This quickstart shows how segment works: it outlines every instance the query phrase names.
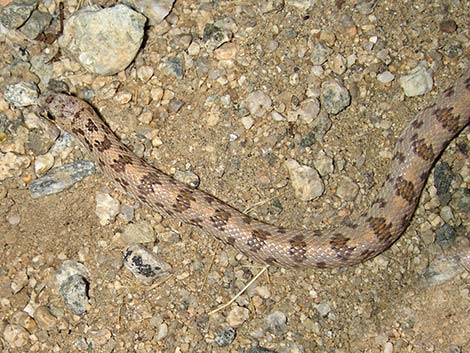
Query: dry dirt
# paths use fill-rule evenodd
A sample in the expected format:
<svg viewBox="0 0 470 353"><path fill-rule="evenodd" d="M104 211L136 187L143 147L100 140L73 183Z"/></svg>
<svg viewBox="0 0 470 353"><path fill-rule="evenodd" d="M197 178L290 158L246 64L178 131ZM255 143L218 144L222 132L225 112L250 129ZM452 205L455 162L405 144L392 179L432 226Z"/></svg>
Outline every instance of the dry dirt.
<svg viewBox="0 0 470 353"><path fill-rule="evenodd" d="M271 223L292 227L325 226L362 212L373 198L387 172L387 160L380 151L390 152L401 130L418 110L433 102L434 97L469 67L470 5L465 1L379 1L371 14L361 14L350 1L320 1L306 14L291 6L264 15L249 1L177 1L168 22L173 29L163 34L148 29L146 42L134 64L121 74L108 78L94 78L108 85L119 83L118 90L135 94L132 101L124 105L97 96L93 103L127 143L141 151L145 139L132 131L133 121L117 126L132 113L132 107L145 105L138 100L149 87L135 78L135 70L143 64L153 66L159 84L185 103L180 112L167 114L168 106L149 106L155 113L151 125L163 142L152 156L152 163L167 172L191 170L201 178L200 188L241 209L249 208L252 215ZM16 312L22 310L40 284L44 284L37 300L51 309L57 319L49 330L33 328L27 345L12 349L0 334L0 346L6 352L76 352L244 352L258 346L277 352L470 352L470 276L465 271L440 285L431 286L424 276L428 264L441 255L445 257L469 247L469 212L456 208L452 210L461 223L456 239L446 248L433 239L436 226L424 235L423 225L440 213L431 176L411 225L399 241L377 259L349 269L296 271L271 268L255 282L255 286L229 307L209 317L208 312L231 299L262 267L196 230L165 217L161 222L148 207L138 207L134 221L149 220L157 229L172 230L179 236L157 238L158 252L173 266L173 277L153 288L142 285L126 270L119 267L123 248L113 243L113 237L127 225L120 217L112 224L101 227L95 214L95 194L104 190L123 203L132 205L136 202L120 193L98 172L59 194L33 200L26 186L35 175L30 166L20 177L7 179L0 185L0 285L4 286L26 270L29 281L21 291L1 299L0 318L10 323ZM239 105L251 90L263 90L272 98L274 107L284 102L288 111L296 99L302 101L312 78L308 44L323 32L334 33L333 51L346 57L353 53L372 56L338 75L352 94L352 105L332 118L332 128L309 148L299 148L300 140L311 132L310 125L302 122L274 122L269 115L257 119L249 131L240 124ZM180 81L159 74L159 58L177 54L181 49L174 44L179 33L190 33L201 38L205 23L229 16L236 21L240 35L231 40L238 45L238 57L231 67L223 67L211 53L194 58L208 61L209 71L218 69L228 81L226 85L189 66ZM321 150L334 159L337 169L325 179L326 191L320 199L307 203L296 200L283 162L290 157L311 166ZM66 258L82 262L90 271L89 310L81 317L67 310L55 286L54 273ZM434 65L434 91L421 97L404 98L397 80L422 60ZM467 127L439 159L449 163L458 175L468 164L469 132ZM249 309L248 319L236 328L236 339L227 347L219 347L212 340L227 324L227 317L236 305ZM341 200L335 192L346 175L361 188L354 201ZM379 49L364 50L372 36L379 36L379 46L388 49L393 60L388 66L373 58ZM268 329L264 320L276 310L286 314L287 322L276 329ZM81 70L73 80L72 92L80 94L90 81L90 75ZM387 68L397 76L391 84L380 84L375 75ZM459 26L454 33L445 33L439 28L442 21L452 19ZM352 18L358 33L349 35L343 25L344 15ZM462 54L452 58L443 48L460 43ZM36 53L46 45L29 41L20 44ZM77 148L65 161L86 158L86 153ZM6 63L13 43L1 41ZM208 126L207 117L215 113L220 121L213 127ZM265 50L273 38L280 45L273 53ZM226 107L218 99L228 93L232 102ZM15 214L21 222L14 226L5 220ZM169 332L161 339L157 334L166 326ZM293 84L289 79L297 72L299 83ZM330 307L326 316L321 316L319 308ZM231 132L239 135L237 141L230 141ZM247 79L241 86L237 82L242 75ZM456 188L470 187L462 180ZM216 103L207 103L212 94Z"/></svg>

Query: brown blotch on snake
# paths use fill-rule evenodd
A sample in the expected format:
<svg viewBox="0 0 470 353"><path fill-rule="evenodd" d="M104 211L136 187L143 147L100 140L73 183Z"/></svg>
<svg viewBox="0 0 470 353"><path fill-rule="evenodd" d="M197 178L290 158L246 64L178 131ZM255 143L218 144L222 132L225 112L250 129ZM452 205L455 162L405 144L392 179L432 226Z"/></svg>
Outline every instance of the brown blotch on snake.
<svg viewBox="0 0 470 353"><path fill-rule="evenodd" d="M403 163L405 160L405 156L402 152L398 151L397 151L393 157L392 160L397 160L401 163Z"/></svg>
<svg viewBox="0 0 470 353"><path fill-rule="evenodd" d="M97 132L98 130L98 128L94 122L90 119L88 119L86 124L85 126L89 132Z"/></svg>
<svg viewBox="0 0 470 353"><path fill-rule="evenodd" d="M460 118L459 115L454 115L453 112L453 107L449 107L445 108L439 108L435 109L434 114L437 120L441 123L443 127L452 133L455 133L460 130L459 123Z"/></svg>
<svg viewBox="0 0 470 353"><path fill-rule="evenodd" d="M396 191L396 195L401 197L411 204L413 203L417 196L413 183L402 178L403 177L398 177L395 182L394 186Z"/></svg>
<svg viewBox="0 0 470 353"><path fill-rule="evenodd" d="M191 202L195 202L195 198L193 196L192 192L189 191L182 188L176 198L176 202L173 206L173 210L177 212L183 212L191 208Z"/></svg>
<svg viewBox="0 0 470 353"><path fill-rule="evenodd" d="M296 263L301 263L306 260L307 246L307 244L303 235L299 234L297 235L296 235L291 239L289 241L290 246L289 251L289 255L293 258Z"/></svg>
<svg viewBox="0 0 470 353"><path fill-rule="evenodd" d="M381 217L371 217L366 220L371 228L379 241L387 241L391 239L392 239L392 235L391 231L392 225L387 223L385 218Z"/></svg>
<svg viewBox="0 0 470 353"><path fill-rule="evenodd" d="M385 207L386 203L384 199L385 198L379 198L375 200L373 206L377 206L379 208L383 209Z"/></svg>
<svg viewBox="0 0 470 353"><path fill-rule="evenodd" d="M203 219L199 217L195 217L188 220L187 223L191 225L199 228L202 229L203 227L204 220Z"/></svg>
<svg viewBox="0 0 470 353"><path fill-rule="evenodd" d="M228 212L222 209L215 209L213 216L209 217L212 223L215 228L221 231L224 231L230 218L231 218L231 214Z"/></svg>
<svg viewBox="0 0 470 353"><path fill-rule="evenodd" d="M413 140L412 147L414 152L420 157L425 160L429 161L434 159L435 157L432 146L431 144L426 144L424 139L419 139L414 141Z"/></svg>
<svg viewBox="0 0 470 353"><path fill-rule="evenodd" d="M442 95L447 98L449 98L455 94L455 90L453 86L450 87L443 91Z"/></svg>
<svg viewBox="0 0 470 353"><path fill-rule="evenodd" d="M79 128L72 128L72 130L71 130L73 134L83 136L85 136L85 131L84 133L83 129Z"/></svg>
<svg viewBox="0 0 470 353"><path fill-rule="evenodd" d="M347 246L347 245L350 240L351 239L347 237L340 233L335 233L332 237L329 242L329 243L331 247L336 253L337 257L341 258L342 259L347 259L352 253L355 249L355 247L353 246Z"/></svg>
<svg viewBox="0 0 470 353"><path fill-rule="evenodd" d="M131 165L132 161L132 158L126 155L118 155L118 158L113 160L113 162L110 166L114 171L118 173L122 173L125 172L126 168L126 166Z"/></svg>
<svg viewBox="0 0 470 353"><path fill-rule="evenodd" d="M102 167L104 174L127 188L129 192L151 208L203 229L207 233L235 247L254 259L278 266L296 268L313 267L326 268L348 266L362 262L382 252L401 236L413 215L425 182L435 160L456 134L470 123L470 72L466 72L450 89L443 92L436 102L416 115L398 138L392 155L396 158L391 163L392 167L384 180L382 189L377 193L374 204L344 225L342 221L325 229L301 230L290 230L263 223L231 207L222 201L202 191L188 188L131 153L115 136L110 129L86 102L72 96L61 94L53 94L43 100L55 124L77 136ZM98 141L99 149L92 146Z"/></svg>
<svg viewBox="0 0 470 353"><path fill-rule="evenodd" d="M104 136L102 141L96 140L94 145L98 151L103 152L111 148L112 144L108 137L106 136Z"/></svg>
<svg viewBox="0 0 470 353"><path fill-rule="evenodd" d="M416 119L411 122L411 126L416 129L418 129L422 127L424 123L424 121L420 119Z"/></svg>

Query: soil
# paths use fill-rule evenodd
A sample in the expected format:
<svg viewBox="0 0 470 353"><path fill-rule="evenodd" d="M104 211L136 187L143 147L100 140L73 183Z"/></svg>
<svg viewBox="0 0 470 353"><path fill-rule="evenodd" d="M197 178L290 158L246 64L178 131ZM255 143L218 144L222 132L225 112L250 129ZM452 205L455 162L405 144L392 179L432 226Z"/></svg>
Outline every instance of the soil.
<svg viewBox="0 0 470 353"><path fill-rule="evenodd" d="M376 195L388 171L388 158L400 133L416 112L428 105L470 65L470 5L469 1L379 1L370 13L361 12L356 1L319 1L307 12L288 4L265 14L257 1L177 1L167 21L170 30L162 31L163 25L147 29L146 40L134 63L120 74L108 77L95 76L80 68L60 76L78 96L92 86L95 96L92 102L124 142L165 172L191 171L200 177L200 188L264 221L292 228L324 227L361 214ZM18 171L20 176L3 180L0 187L0 273L2 326L13 323L35 293L37 301L49 308L55 319L51 328L29 325L26 344L15 349L0 333L2 352L247 352L257 346L277 352L470 352L470 275L465 270L441 284L432 284L426 274L436 259L446 259L469 248L469 210L440 203L436 194L433 170L411 224L400 240L378 257L358 266L333 270L289 270L270 267L236 302L212 315L207 313L230 300L263 267L192 227L159 215L118 191L99 171L59 194L33 199L27 185L36 177L31 166ZM172 276L153 286L144 286L121 265L123 245L113 241L128 223L122 216L102 227L95 213L97 192L107 192L123 204L137 206L133 222L148 220L158 234L156 242L145 246L155 249L172 267ZM307 98L308 88L317 89L322 81L335 77L341 80L351 93L352 104L338 115L330 116L332 127L309 147L300 146L302 139L314 133L312 125L303 121L274 121L269 113L256 119L249 130L241 124L242 103L251 91L261 90L271 96L273 108L285 113ZM231 62L222 62L203 48L186 67L182 80L161 73L160 60L185 52L178 41L181 34L190 34L201 41L205 25L230 16L237 25L233 39L238 52ZM297 201L284 163L289 157L311 167L323 152L334 160L335 170L323 178L325 193L318 199L308 202ZM55 284L55 272L66 259L82 262L89 270L89 306L86 313L78 316L68 310ZM468 126L448 147L437 163L448 163L456 177L449 194L470 188L468 148L470 141ZM339 75L330 70L331 62L324 63L321 77L314 76L310 56L313 40L326 40L334 52L328 57L356 55L356 62ZM434 89L423 96L406 98L397 80L424 60L433 68ZM4 66L11 63L10 52L19 44L33 56L57 43L1 40ZM239 308L247 308L248 317L235 327L236 337L229 345L221 347L213 340L231 321ZM443 206L452 207L456 237L443 244L436 235L436 230L444 224L441 213ZM149 103L150 90L158 85L185 104L175 113L167 103ZM337 191L346 178L360 187L357 196L349 201L338 197ZM135 72L145 64L154 68L154 79L142 84ZM78 144L59 164L90 157ZM25 271L29 279L17 294L7 288ZM146 128L156 132L163 144L153 147L142 133ZM376 76L387 69L397 77L389 84L380 83ZM136 118L142 109L152 111L152 121L145 124ZM271 326L272 313L283 313L287 321ZM387 49L391 62L379 61L377 52ZM132 94L131 100L122 104L116 97L123 92ZM8 115L17 118L27 112L12 108ZM449 32L443 21L455 21L457 29ZM12 79L3 73L2 87ZM65 4L65 18L74 7ZM20 223L10 222L12 216L19 217ZM275 39L279 47L268 50ZM222 98L228 95L231 101L225 105ZM37 156L31 151L24 152L33 159ZM58 62L67 65L59 52ZM117 91L107 96L106 89Z"/></svg>

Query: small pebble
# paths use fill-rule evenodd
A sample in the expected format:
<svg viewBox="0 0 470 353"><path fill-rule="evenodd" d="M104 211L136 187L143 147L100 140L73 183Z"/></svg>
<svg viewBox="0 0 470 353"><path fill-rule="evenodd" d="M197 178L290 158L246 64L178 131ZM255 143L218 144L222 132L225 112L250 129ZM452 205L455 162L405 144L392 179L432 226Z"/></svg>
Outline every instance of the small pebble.
<svg viewBox="0 0 470 353"><path fill-rule="evenodd" d="M351 97L346 87L341 83L335 80L328 80L330 81L323 82L321 86L321 103L328 113L335 115L342 111L349 105L351 101Z"/></svg>
<svg viewBox="0 0 470 353"><path fill-rule="evenodd" d="M65 260L56 272L56 277L57 287L59 288L59 292L63 298L66 305L71 311L77 314L83 314L86 310L88 303L88 289L89 285L86 279L89 275L87 268L82 264L76 261L70 260Z"/></svg>
<svg viewBox="0 0 470 353"><path fill-rule="evenodd" d="M146 82L151 79L154 73L154 70L152 66L145 65L140 67L137 70L137 75L140 80L145 83Z"/></svg>
<svg viewBox="0 0 470 353"><path fill-rule="evenodd" d="M225 28L221 28L221 26L208 23L205 27L203 33L203 38L206 47L209 51L213 51L214 49L219 48L223 44L228 42L233 38L233 34L230 30Z"/></svg>
<svg viewBox="0 0 470 353"><path fill-rule="evenodd" d="M346 70L346 59L340 54L336 54L336 55L332 57L329 61L329 65L332 71L337 74L339 75L343 74Z"/></svg>
<svg viewBox="0 0 470 353"><path fill-rule="evenodd" d="M394 80L395 76L389 71L386 71L379 73L377 76L378 81L382 83L388 83Z"/></svg>
<svg viewBox="0 0 470 353"><path fill-rule="evenodd" d="M330 305L325 303L321 303L317 305L316 304L316 308L319 314L323 317L325 317L330 313L331 309Z"/></svg>
<svg viewBox="0 0 470 353"><path fill-rule="evenodd" d="M230 345L234 340L235 339L236 331L233 327L227 327L217 333L214 339L214 341L218 346L222 347Z"/></svg>
<svg viewBox="0 0 470 353"><path fill-rule="evenodd" d="M441 246L445 248L449 248L455 241L457 234L454 228L447 224L445 224L436 229L436 242Z"/></svg>
<svg viewBox="0 0 470 353"><path fill-rule="evenodd" d="M322 149L317 155L316 159L314 160L314 164L315 168L319 173L322 177L329 175L334 172L334 163L333 158L327 155L326 154Z"/></svg>
<svg viewBox="0 0 470 353"><path fill-rule="evenodd" d="M232 308L228 314L226 319L229 326L236 328L242 325L249 317L249 310L243 307L237 306L236 306Z"/></svg>
<svg viewBox="0 0 470 353"><path fill-rule="evenodd" d="M124 265L140 282L146 285L151 285L156 280L168 275L171 269L170 265L163 261L155 254L139 244L133 244L124 251L123 260Z"/></svg>
<svg viewBox="0 0 470 353"><path fill-rule="evenodd" d="M164 60L162 62L159 67L164 73L170 76L173 76L178 79L183 79L184 75L184 64L181 58L176 56L172 57L168 57Z"/></svg>
<svg viewBox="0 0 470 353"><path fill-rule="evenodd" d="M15 294L21 291L28 283L28 276L25 270L19 270L15 275L12 280L11 285L11 289L13 294Z"/></svg>
<svg viewBox="0 0 470 353"><path fill-rule="evenodd" d="M152 243L156 240L156 236L152 227L150 223L146 221L137 221L139 222L129 224L125 226L124 230L120 236L120 240L125 244L139 244Z"/></svg>
<svg viewBox="0 0 470 353"><path fill-rule="evenodd" d="M251 116L245 116L240 119L240 121L245 129L248 130L253 126L255 121L254 120Z"/></svg>
<svg viewBox="0 0 470 353"><path fill-rule="evenodd" d="M153 26L162 22L168 15L172 9L174 4L175 0L126 0L126 2L143 14L149 19L147 25Z"/></svg>
<svg viewBox="0 0 470 353"><path fill-rule="evenodd" d="M47 307L43 305L39 305L35 310L33 315L36 322L39 328L47 331L51 330L55 326L57 322L57 318L53 315Z"/></svg>
<svg viewBox="0 0 470 353"><path fill-rule="evenodd" d="M433 85L433 80L431 72L428 68L426 63L420 63L411 71L409 75L405 75L399 78L399 82L406 96L411 97L422 95L428 93L432 89Z"/></svg>
<svg viewBox="0 0 470 353"><path fill-rule="evenodd" d="M120 209L120 205L119 201L115 199L110 195L106 193L97 192L95 199L96 200L95 213L99 219L99 223L104 226L114 221L115 217L119 214Z"/></svg>
<svg viewBox="0 0 470 353"><path fill-rule="evenodd" d="M294 122L298 120L298 118L302 119L307 124L311 123L318 115L320 111L320 105L318 99L314 98L308 98L300 103L299 108L294 111L288 112L288 121Z"/></svg>
<svg viewBox="0 0 470 353"><path fill-rule="evenodd" d="M156 335L157 340L161 340L165 339L168 335L168 330L169 332L168 325L165 323L163 323L159 325L157 336Z"/></svg>
<svg viewBox="0 0 470 353"><path fill-rule="evenodd" d="M218 48L214 50L214 55L216 59L221 60L230 60L235 58L238 52L238 46L234 43L225 43Z"/></svg>
<svg viewBox="0 0 470 353"><path fill-rule="evenodd" d="M256 91L251 93L250 93L244 101L243 104L248 110L253 117L261 117L265 115L271 108L272 102L271 98L265 93L261 91Z"/></svg>
<svg viewBox="0 0 470 353"><path fill-rule="evenodd" d="M465 269L461 264L459 256L442 256L438 258L433 259L426 269L423 275L426 283L429 287L440 285L449 281L458 275L462 273Z"/></svg>
<svg viewBox="0 0 470 353"><path fill-rule="evenodd" d="M37 156L34 162L34 166L35 174L38 176L40 176L47 172L47 171L51 169L54 164L54 157L52 154L48 153L43 155Z"/></svg>
<svg viewBox="0 0 470 353"><path fill-rule="evenodd" d="M348 177L343 177L339 185L338 186L336 193L340 198L347 201L351 201L355 199L359 191L359 186L355 183Z"/></svg>
<svg viewBox="0 0 470 353"><path fill-rule="evenodd" d="M14 226L18 225L21 221L21 217L19 215L15 214L11 215L9 215L7 216L7 220L10 225Z"/></svg>
<svg viewBox="0 0 470 353"><path fill-rule="evenodd" d="M455 21L453 20L444 20L439 24L439 28L442 32L447 33L452 33L456 31L457 29L457 25Z"/></svg>
<svg viewBox="0 0 470 353"><path fill-rule="evenodd" d="M383 353L393 353L393 348L394 348L392 343L391 342L387 342L386 344L385 342Z"/></svg>
<svg viewBox="0 0 470 353"><path fill-rule="evenodd" d="M179 181L188 185L192 188L196 188L198 187L200 183L200 179L198 175L197 175L193 172L189 170L183 171L177 170L173 175L174 178Z"/></svg>
<svg viewBox="0 0 470 353"><path fill-rule="evenodd" d="M38 88L35 83L25 81L21 81L21 82L14 84L7 85L4 90L4 96L5 100L11 104L16 107L23 107L30 106L37 103L39 92Z"/></svg>
<svg viewBox="0 0 470 353"><path fill-rule="evenodd" d="M286 4L290 6L292 6L296 8L300 11L302 11L304 12L309 10L315 5L317 0L286 0Z"/></svg>
<svg viewBox="0 0 470 353"><path fill-rule="evenodd" d="M328 60L328 56L332 53L332 49L331 49L324 44L320 42L316 42L313 47L312 52L310 58L313 65L321 65L327 61Z"/></svg>
<svg viewBox="0 0 470 353"><path fill-rule="evenodd" d="M76 274L69 277L62 283L59 289L59 292L63 298L66 305L70 310L76 314L80 315L86 312L86 308L89 300L88 295L88 289L89 285L85 278L80 275Z"/></svg>
<svg viewBox="0 0 470 353"><path fill-rule="evenodd" d="M296 198L302 201L309 201L317 198L323 194L324 190L324 185L318 172L314 169L308 166L301 165L296 161L292 159L288 159L285 163L290 175L291 182Z"/></svg>
<svg viewBox="0 0 470 353"><path fill-rule="evenodd" d="M201 48L200 47L199 43L193 41L188 48L188 54L191 56L197 56L199 53Z"/></svg>
<svg viewBox="0 0 470 353"><path fill-rule="evenodd" d="M5 328L3 332L3 337L8 344L12 348L19 348L23 346L28 343L29 339L29 334L27 330L20 326L15 324L8 324Z"/></svg>
<svg viewBox="0 0 470 353"><path fill-rule="evenodd" d="M89 341L92 345L94 347L101 347L105 345L111 338L112 335L110 331L106 328L102 328L102 329L95 331L90 331L88 335L89 339Z"/></svg>
<svg viewBox="0 0 470 353"><path fill-rule="evenodd" d="M279 311L274 311L265 318L265 323L269 331L270 331L274 333L279 334L283 332L287 329L287 318L285 314L283 312Z"/></svg>

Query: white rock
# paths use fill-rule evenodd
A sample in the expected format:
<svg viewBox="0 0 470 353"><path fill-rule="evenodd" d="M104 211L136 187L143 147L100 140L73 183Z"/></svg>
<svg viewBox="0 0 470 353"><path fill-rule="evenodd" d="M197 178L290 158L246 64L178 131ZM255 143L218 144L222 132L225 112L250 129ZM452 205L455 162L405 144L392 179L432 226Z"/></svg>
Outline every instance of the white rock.
<svg viewBox="0 0 470 353"><path fill-rule="evenodd" d="M286 0L286 4L291 6L295 7L301 11L306 11L312 8L315 4L317 0Z"/></svg>
<svg viewBox="0 0 470 353"><path fill-rule="evenodd" d="M139 222L126 225L126 226L120 238L125 244L138 243L138 244L147 243L151 243L155 241L156 237L153 229L150 223L146 221L139 221Z"/></svg>
<svg viewBox="0 0 470 353"><path fill-rule="evenodd" d="M403 89L406 96L411 97L425 94L432 90L433 84L432 72L428 68L426 63L423 62L418 65L411 71L409 75L402 76L399 80L400 85Z"/></svg>
<svg viewBox="0 0 470 353"><path fill-rule="evenodd" d="M385 71L383 72L378 74L377 77L378 81L382 83L388 83L394 80L395 76L389 71Z"/></svg>
<svg viewBox="0 0 470 353"><path fill-rule="evenodd" d="M106 225L112 222L119 213L120 209L120 205L119 201L115 199L108 194L104 193L96 193L96 205L95 212L99 219L100 225Z"/></svg>
<svg viewBox="0 0 470 353"><path fill-rule="evenodd" d="M34 162L34 166L35 174L38 176L42 176L52 167L54 163L54 157L49 153L46 154L38 156Z"/></svg>
<svg viewBox="0 0 470 353"><path fill-rule="evenodd" d="M191 56L196 56L198 55L200 51L200 47L199 43L193 41L188 48L188 54Z"/></svg>
<svg viewBox="0 0 470 353"><path fill-rule="evenodd" d="M6 342L13 348L18 348L23 346L27 343L29 339L29 335L27 331L22 327L18 325L14 324L10 324L5 327L3 334L3 336Z"/></svg>
<svg viewBox="0 0 470 353"><path fill-rule="evenodd" d="M392 348L394 348L392 343L391 342L387 342L384 346L384 348L383 352L386 353L393 353L394 349Z"/></svg>
<svg viewBox="0 0 470 353"><path fill-rule="evenodd" d="M328 80L330 81L323 82L321 86L321 103L323 108L330 114L336 115L347 107L351 103L351 98L348 90L342 83L335 80Z"/></svg>
<svg viewBox="0 0 470 353"><path fill-rule="evenodd" d="M227 322L230 326L234 328L238 327L244 323L249 317L249 310L243 307L236 306L231 310L227 316Z"/></svg>
<svg viewBox="0 0 470 353"><path fill-rule="evenodd" d="M278 122L286 120L285 119L285 117L283 115L276 111L273 111L271 114L271 116L273 120Z"/></svg>
<svg viewBox="0 0 470 353"><path fill-rule="evenodd" d="M137 75L142 82L147 82L153 76L154 72L153 66L145 65L140 67L137 70Z"/></svg>
<svg viewBox="0 0 470 353"><path fill-rule="evenodd" d="M247 98L245 99L244 104L252 116L257 117L261 117L265 115L271 108L272 101L270 97L265 93L261 91L256 91L249 94Z"/></svg>
<svg viewBox="0 0 470 353"><path fill-rule="evenodd" d="M292 114L296 114L298 118L300 118L307 123L311 123L318 115L320 110L320 107L318 99L314 98L310 98L305 100L300 103L299 108ZM288 112L289 120L290 121L294 118ZM294 119L297 120L297 118Z"/></svg>
<svg viewBox="0 0 470 353"><path fill-rule="evenodd" d="M304 201L309 201L317 198L323 194L324 190L324 186L320 176L318 172L313 168L307 166L301 165L293 159L289 159L285 164L289 172L291 183L294 189L295 195L299 200Z"/></svg>
<svg viewBox="0 0 470 353"><path fill-rule="evenodd" d="M344 176L338 186L336 194L342 199L348 201L354 200L357 195L359 188L357 184L351 179L348 177Z"/></svg>
<svg viewBox="0 0 470 353"><path fill-rule="evenodd" d="M172 9L175 0L126 0L125 2L145 15L149 20L149 25L154 25L159 23L169 14Z"/></svg>
<svg viewBox="0 0 470 353"><path fill-rule="evenodd" d="M11 104L17 107L24 107L32 105L37 103L38 93L38 89L35 83L28 81L23 81L13 84L7 85L4 90L4 98Z"/></svg>
<svg viewBox="0 0 470 353"><path fill-rule="evenodd" d="M121 3L112 7L102 9L96 6L86 7L74 13L66 20L62 36L59 39L59 45L63 51L75 59L89 72L101 75L113 75L125 69L135 57L142 43L146 18L142 15Z"/></svg>
<svg viewBox="0 0 470 353"><path fill-rule="evenodd" d="M249 116L244 116L246 117L242 117L240 120L245 129L249 129L253 126L254 122L254 120L253 118Z"/></svg>

